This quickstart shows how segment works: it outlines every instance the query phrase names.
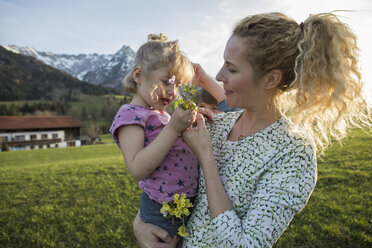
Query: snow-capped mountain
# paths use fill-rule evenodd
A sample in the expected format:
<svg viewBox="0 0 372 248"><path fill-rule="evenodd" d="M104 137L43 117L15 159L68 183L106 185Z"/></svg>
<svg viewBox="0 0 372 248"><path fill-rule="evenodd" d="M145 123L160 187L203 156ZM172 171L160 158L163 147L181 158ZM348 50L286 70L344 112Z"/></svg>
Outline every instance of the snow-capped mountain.
<svg viewBox="0 0 372 248"><path fill-rule="evenodd" d="M77 55L57 54L49 52L41 52L36 50L31 47L20 47L13 45L3 45L4 48L15 53L21 54L34 57L46 64L66 72L76 77L81 80L87 81L96 84L102 84L117 89L122 90L121 81L132 65L135 53L130 47L124 45L119 51L114 54L103 55L101 54L81 54Z"/></svg>
<svg viewBox="0 0 372 248"><path fill-rule="evenodd" d="M131 48L127 46L124 46L110 58L110 60L93 70L88 71L83 77L83 80L86 81L98 84L102 84L113 88L121 90L122 86L121 82L124 77L129 71L133 63L134 58L135 54Z"/></svg>

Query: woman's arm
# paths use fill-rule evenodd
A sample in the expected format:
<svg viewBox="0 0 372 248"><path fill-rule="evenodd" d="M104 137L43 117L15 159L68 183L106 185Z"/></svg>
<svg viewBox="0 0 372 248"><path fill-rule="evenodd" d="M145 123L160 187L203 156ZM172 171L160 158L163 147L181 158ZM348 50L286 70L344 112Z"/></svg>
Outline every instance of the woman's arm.
<svg viewBox="0 0 372 248"><path fill-rule="evenodd" d="M174 248L178 240L177 235L172 239L167 231L155 225L149 223L145 223L141 220L139 211L133 223L133 230L137 240L142 248Z"/></svg>
<svg viewBox="0 0 372 248"><path fill-rule="evenodd" d="M144 129L139 125L129 125L120 127L118 133L119 141L122 153L129 171L136 180L140 180L150 175L162 161L182 131L191 125L195 119L194 114L191 110L183 110L179 108L173 114L170 121L162 130L159 134L148 146L144 147Z"/></svg>
<svg viewBox="0 0 372 248"><path fill-rule="evenodd" d="M197 119L197 130L186 130L183 134L183 140L187 143L197 156L201 165L205 181L207 194L208 204L210 215L212 219L222 213L228 210L232 209L232 205L225 191L216 166L213 153L212 151L212 147L209 135L205 125L204 117L198 114Z"/></svg>
<svg viewBox="0 0 372 248"><path fill-rule="evenodd" d="M229 210L213 219L212 222L213 227L216 232L217 242L225 246L238 247L271 247L286 229L293 218L306 204L314 188L316 180L316 162L314 156L306 152L306 148L302 146L296 147L285 147L290 151L281 157L260 176L260 179L255 186L255 191L251 198L244 215L240 212L239 217L234 210Z"/></svg>

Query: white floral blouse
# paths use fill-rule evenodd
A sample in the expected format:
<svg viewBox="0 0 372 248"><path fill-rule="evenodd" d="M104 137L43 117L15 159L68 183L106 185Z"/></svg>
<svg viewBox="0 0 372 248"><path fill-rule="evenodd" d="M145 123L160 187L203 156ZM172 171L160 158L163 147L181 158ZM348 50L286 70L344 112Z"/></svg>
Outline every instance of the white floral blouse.
<svg viewBox="0 0 372 248"><path fill-rule="evenodd" d="M194 210L188 224L189 236L184 240L183 247L221 247L225 248L242 247L271 247L284 231L292 219L306 204L315 186L317 174L315 149L314 145L297 132L289 131L290 123L284 116L268 127L239 141L228 141L227 136L238 118L242 112L231 112L215 115L215 124L208 127L212 142L215 159L223 185L233 205L233 209L227 211L212 219L210 218L204 178L201 172L197 198Z"/></svg>

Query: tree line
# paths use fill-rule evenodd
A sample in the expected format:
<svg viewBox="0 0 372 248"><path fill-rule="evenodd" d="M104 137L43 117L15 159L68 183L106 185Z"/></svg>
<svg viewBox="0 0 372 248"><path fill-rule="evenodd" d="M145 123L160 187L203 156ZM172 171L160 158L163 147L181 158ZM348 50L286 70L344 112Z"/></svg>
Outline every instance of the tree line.
<svg viewBox="0 0 372 248"><path fill-rule="evenodd" d="M110 94L104 98L97 96L96 101L101 103L97 107L88 105L90 104L85 102L81 99L63 99L56 101L25 102L20 102L4 103L0 104L0 116L24 116L28 115L35 116L49 116L64 115L71 116L84 124L82 131L82 135L89 135L95 137L101 134L107 133L112 123L112 121L118 110L122 105L131 101L131 97L127 96L121 97L116 97Z"/></svg>
<svg viewBox="0 0 372 248"><path fill-rule="evenodd" d="M21 104L22 103L0 104L0 115L3 116L14 116L27 115L31 115L38 111L45 112L43 111L48 111L53 112L59 115L65 115L70 106L69 102L63 101L58 101L54 102L42 102L28 103L28 102Z"/></svg>

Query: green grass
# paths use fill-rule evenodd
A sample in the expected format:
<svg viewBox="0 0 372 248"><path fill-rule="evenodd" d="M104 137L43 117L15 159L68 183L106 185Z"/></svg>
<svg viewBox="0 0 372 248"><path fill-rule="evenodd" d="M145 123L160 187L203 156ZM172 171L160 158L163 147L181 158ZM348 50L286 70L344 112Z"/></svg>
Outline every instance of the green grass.
<svg viewBox="0 0 372 248"><path fill-rule="evenodd" d="M137 247L132 231L132 222L138 208L140 191L137 184L127 172L120 151L112 141L109 135L103 135L102 141L108 144L78 147L10 152L0 152L0 247ZM295 218L274 247L372 247L372 190L371 185L372 137L358 130L353 132L341 148L337 143L330 147L323 158L318 160L318 183L305 209Z"/></svg>
<svg viewBox="0 0 372 248"><path fill-rule="evenodd" d="M318 160L318 179L316 187L308 203L301 213L297 215L274 247L283 247L372 247L372 188L371 184L372 176L372 137L359 130L356 130L350 134L342 147L338 144L333 144L326 152L325 156Z"/></svg>
<svg viewBox="0 0 372 248"><path fill-rule="evenodd" d="M138 197L140 192L136 183L127 173L119 149L113 145L99 145L74 148L67 148L0 153L0 189L0 247L133 247L135 242L132 230L132 222L139 205Z"/></svg>
<svg viewBox="0 0 372 248"><path fill-rule="evenodd" d="M100 135L100 138L102 143L109 144L114 143L112 136L109 134L102 134L104 135Z"/></svg>

